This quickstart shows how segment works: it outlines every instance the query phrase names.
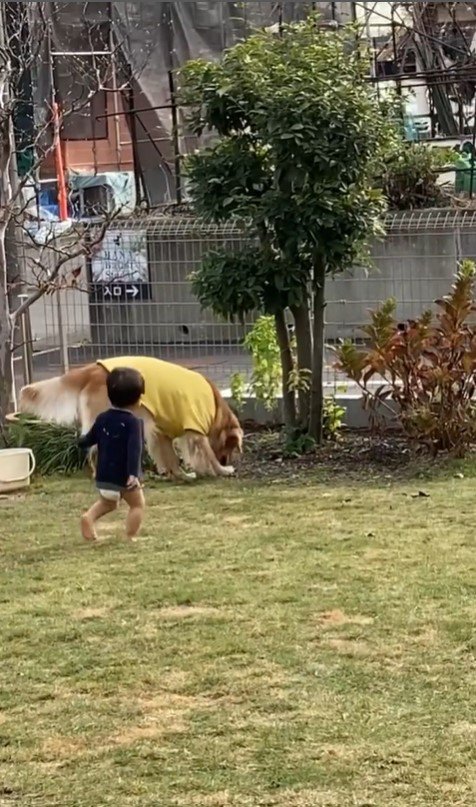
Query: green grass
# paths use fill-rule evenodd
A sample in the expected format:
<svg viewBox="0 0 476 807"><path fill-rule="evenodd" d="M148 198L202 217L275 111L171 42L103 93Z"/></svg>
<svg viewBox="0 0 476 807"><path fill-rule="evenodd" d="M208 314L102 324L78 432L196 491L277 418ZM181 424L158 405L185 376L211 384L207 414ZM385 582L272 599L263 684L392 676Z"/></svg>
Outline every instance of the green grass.
<svg viewBox="0 0 476 807"><path fill-rule="evenodd" d="M476 722L474 640L476 580L475 567L475 482L449 474L429 482L326 484L308 479L305 484L260 486L237 481L181 487L158 483L148 494L147 520L142 540L131 547L121 540L119 517L104 523L101 543L85 546L78 535L77 520L93 493L85 478L40 482L24 497L0 500L0 619L2 624L0 679L0 806L97 807L260 807L405 807L476 804ZM429 497L413 498L422 484Z"/></svg>

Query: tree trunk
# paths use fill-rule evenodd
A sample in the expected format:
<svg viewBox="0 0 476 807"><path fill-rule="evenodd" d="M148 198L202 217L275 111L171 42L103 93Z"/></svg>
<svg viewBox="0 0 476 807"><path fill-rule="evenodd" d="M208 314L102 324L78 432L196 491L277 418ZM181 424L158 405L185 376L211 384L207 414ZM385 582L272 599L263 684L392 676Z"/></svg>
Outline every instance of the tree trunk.
<svg viewBox="0 0 476 807"><path fill-rule="evenodd" d="M309 305L307 300L300 306L292 309L295 325L297 360L298 369L312 371L312 337ZM309 389L300 389L298 393L299 405L299 423L303 430L307 430L309 422L311 393L310 392L310 378L307 379L309 385Z"/></svg>
<svg viewBox="0 0 476 807"><path fill-rule="evenodd" d="M314 293L313 316L313 355L309 433L319 445L322 441L323 433L323 379L324 357L324 324L325 302L325 272L326 268L325 261L321 258L317 258L314 264Z"/></svg>
<svg viewBox="0 0 476 807"><path fill-rule="evenodd" d="M282 378L283 411L285 427L292 430L296 424L296 407L295 394L294 390L289 390L288 385L289 378L294 366L288 329L286 324L284 311L280 311L274 314L275 320L276 332L281 354Z"/></svg>
<svg viewBox="0 0 476 807"><path fill-rule="evenodd" d="M12 354L12 342L11 323L8 300L7 268L6 264L5 243L5 224L0 225L0 427L2 427L5 421L5 416L9 412L13 389Z"/></svg>
<svg viewBox="0 0 476 807"><path fill-rule="evenodd" d="M7 271L8 306L11 313L20 303L19 296L23 291L23 267L22 260L23 252L22 248L23 232L22 228L16 224L14 219L10 218L7 224L5 235L5 251ZM21 328L21 322L19 319L15 324L14 333L12 336L12 340L15 350L22 343Z"/></svg>

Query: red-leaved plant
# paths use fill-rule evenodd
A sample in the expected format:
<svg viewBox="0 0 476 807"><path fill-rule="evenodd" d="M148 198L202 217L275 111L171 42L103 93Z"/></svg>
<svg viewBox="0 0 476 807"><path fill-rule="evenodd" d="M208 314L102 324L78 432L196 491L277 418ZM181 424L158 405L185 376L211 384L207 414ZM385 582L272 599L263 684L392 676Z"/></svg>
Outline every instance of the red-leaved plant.
<svg viewBox="0 0 476 807"><path fill-rule="evenodd" d="M377 426L381 420L380 414L385 410L398 418L406 434L413 440L430 448L433 452L452 451L461 457L476 439L476 408L473 398L476 387L476 327L471 320L476 308L474 297L474 285L476 278L476 264L466 259L460 264L450 294L435 302L438 312L425 311L418 319L400 323L395 319L395 300L389 300L371 315L371 323L362 329L369 342L364 350L349 343L342 344L338 350L337 369L343 372L362 389L366 406L372 414L372 426ZM397 413L389 401L397 403Z"/></svg>

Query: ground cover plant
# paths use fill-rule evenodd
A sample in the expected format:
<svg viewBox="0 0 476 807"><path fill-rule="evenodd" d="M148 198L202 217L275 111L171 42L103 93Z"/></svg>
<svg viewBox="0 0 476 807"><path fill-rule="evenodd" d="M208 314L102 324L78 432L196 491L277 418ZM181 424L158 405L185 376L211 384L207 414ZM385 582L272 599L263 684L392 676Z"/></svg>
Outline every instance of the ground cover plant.
<svg viewBox="0 0 476 807"><path fill-rule="evenodd" d="M90 499L90 482L84 477L37 480L30 493L0 498L2 663L0 667L0 805L87 807L114 804L138 807L270 807L471 805L474 801L474 616L474 468L470 460L458 465L441 463L431 480L426 466L405 465L394 474L383 443L381 459L362 472L362 461L339 473L324 459L307 469L280 456L267 485L246 478L250 471L245 461L241 480L184 487L150 481L147 522L142 541L131 547L119 538L120 518L105 523L97 546L83 545L77 534L77 516ZM371 450L360 437L353 451ZM278 439L264 434L261 443ZM283 478L283 466L294 471Z"/></svg>

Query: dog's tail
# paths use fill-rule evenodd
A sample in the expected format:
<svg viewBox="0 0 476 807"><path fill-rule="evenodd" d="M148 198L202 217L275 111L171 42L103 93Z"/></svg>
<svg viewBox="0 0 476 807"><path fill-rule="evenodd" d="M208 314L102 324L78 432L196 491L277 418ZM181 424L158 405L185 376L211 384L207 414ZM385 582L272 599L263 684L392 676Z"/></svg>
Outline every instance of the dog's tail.
<svg viewBox="0 0 476 807"><path fill-rule="evenodd" d="M79 412L80 389L67 383L65 376L61 376L34 383L24 387L20 392L19 405L20 412L34 415L45 421L51 421L65 425L72 425L78 420Z"/></svg>

